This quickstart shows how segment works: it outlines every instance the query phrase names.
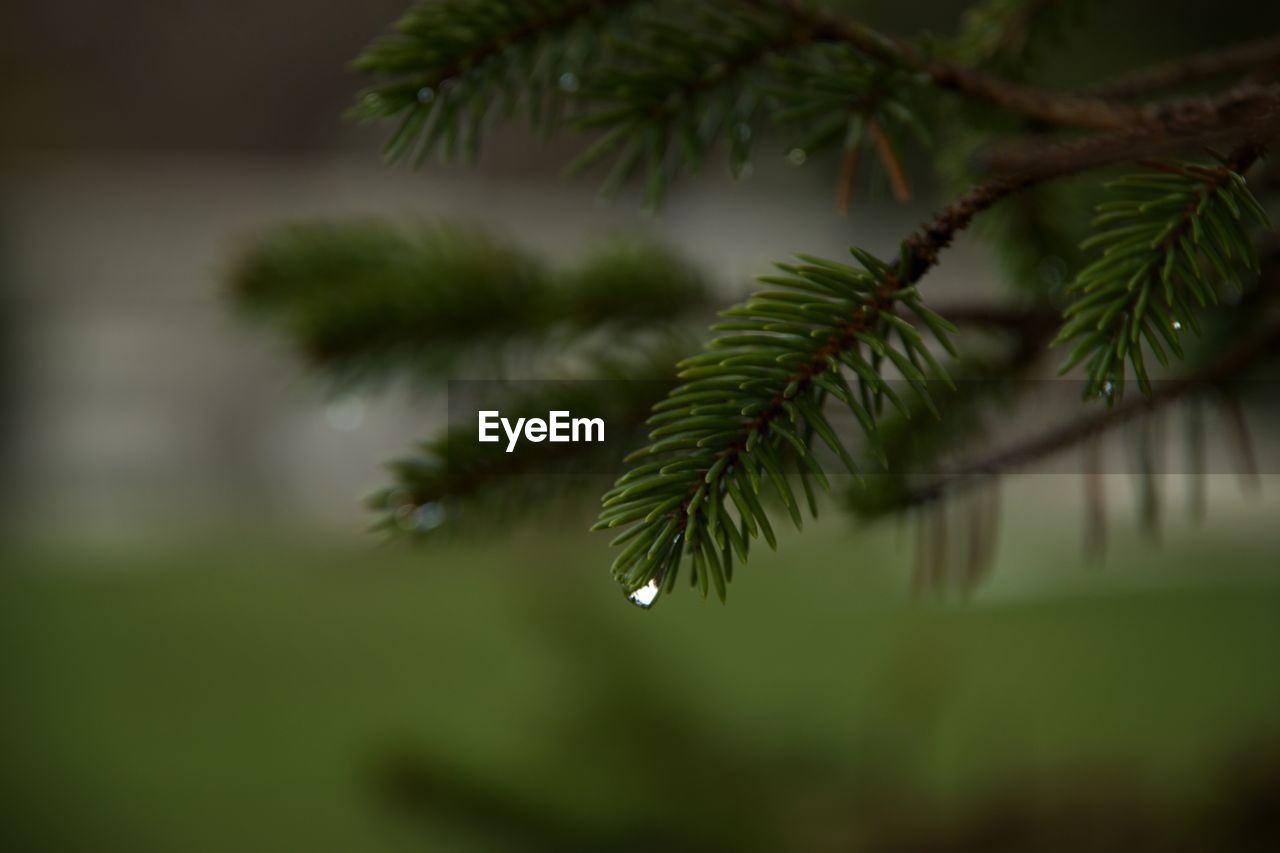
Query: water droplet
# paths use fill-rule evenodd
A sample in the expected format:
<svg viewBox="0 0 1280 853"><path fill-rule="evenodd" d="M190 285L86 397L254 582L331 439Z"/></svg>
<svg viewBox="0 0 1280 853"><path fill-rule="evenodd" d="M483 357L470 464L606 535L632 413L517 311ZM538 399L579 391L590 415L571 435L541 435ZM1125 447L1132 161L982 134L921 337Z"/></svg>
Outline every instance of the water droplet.
<svg viewBox="0 0 1280 853"><path fill-rule="evenodd" d="M1114 395L1115 387L1112 381L1108 380L1103 384L1101 391L1101 395L1107 398L1111 398Z"/></svg>
<svg viewBox="0 0 1280 853"><path fill-rule="evenodd" d="M1172 324L1172 328L1177 331L1182 329L1182 325L1180 321L1175 320Z"/></svg>
<svg viewBox="0 0 1280 853"><path fill-rule="evenodd" d="M425 86L417 91L417 99L420 103L425 104L431 103L435 98L435 92L430 86Z"/></svg>
<svg viewBox="0 0 1280 853"><path fill-rule="evenodd" d="M738 139L744 142L750 140L752 133L751 126L745 122L739 122L734 129Z"/></svg>
<svg viewBox="0 0 1280 853"><path fill-rule="evenodd" d="M579 90L580 83L579 78L572 71L566 71L560 75L558 83L560 89L567 93L573 93Z"/></svg>
<svg viewBox="0 0 1280 853"><path fill-rule="evenodd" d="M661 590L656 580L650 580L645 586L640 588L629 594L628 599L634 604L642 608L647 609L651 607L657 598Z"/></svg>
<svg viewBox="0 0 1280 853"><path fill-rule="evenodd" d="M805 151L800 148L793 148L788 152L787 157L789 161L792 165L799 166L805 163L807 156Z"/></svg>
<svg viewBox="0 0 1280 853"><path fill-rule="evenodd" d="M347 397L332 401L326 408L325 417L330 427L336 431L343 432L353 431L363 424L365 413L364 405L360 399L353 397Z"/></svg>
<svg viewBox="0 0 1280 853"><path fill-rule="evenodd" d="M378 109L381 104L381 99L379 95L371 92L365 95L363 100L367 108L372 109Z"/></svg>

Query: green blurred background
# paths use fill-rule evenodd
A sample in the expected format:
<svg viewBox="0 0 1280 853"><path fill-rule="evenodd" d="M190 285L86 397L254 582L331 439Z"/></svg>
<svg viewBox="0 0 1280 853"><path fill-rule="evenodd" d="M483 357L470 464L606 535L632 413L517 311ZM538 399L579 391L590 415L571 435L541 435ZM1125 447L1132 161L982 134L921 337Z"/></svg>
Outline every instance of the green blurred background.
<svg viewBox="0 0 1280 853"><path fill-rule="evenodd" d="M890 245L932 206L866 201L846 220L831 214L832 165L759 161L752 180L732 185L716 172L679 188L660 217L643 217L628 200L602 207L590 181L557 180L568 145L532 149L519 130L495 137L478 169L383 170L377 133L345 126L339 117L355 86L341 66L402 10L402 3L9 4L0 27L0 103L8 116L0 138L0 501L0 848L8 850L1271 850L1280 831L1279 478L1210 477L1210 515L1199 527L1182 521L1183 481L1166 477L1167 523L1158 543L1138 536L1126 476L1107 476L1114 527L1104 563L1087 561L1081 546L1081 482L1071 475L1015 476L1004 485L999 552L989 580L969 599L912 594L912 529L857 527L834 511L751 561L724 607L679 593L647 613L627 605L608 576L605 541L584 533L592 507L570 503L540 522L418 549L379 545L358 502L385 481L379 466L443 421L442 401L421 388L334 399L270 336L236 322L222 293L228 259L261 229L288 218L364 214L480 221L561 258L614 233L643 233L682 249L733 295L774 256ZM1068 82L1194 46L1275 30L1274 13L1239 4L1213 14L1138 2L1095 6L1089 26L1104 35L1085 68L1068 49L1052 67ZM992 258L972 239L957 248L935 286L944 297L992 287ZM862 3L872 20L893 30L953 27L958 4L935 3L927 13Z"/></svg>
<svg viewBox="0 0 1280 853"><path fill-rule="evenodd" d="M1174 534L1158 549L1122 536L1104 569L1082 567L1073 530L1042 527L1050 505L1010 513L994 578L971 602L914 600L905 591L907 549L892 528L853 533L837 521L785 539L779 555L760 555L738 581L729 607L682 594L647 613L627 605L602 569L603 548L575 532L515 531L498 543L442 545L424 553L374 548L361 541L291 544L241 540L114 550L16 549L6 554L0 601L4 833L7 849L229 850L240 849L800 850L1268 849L1280 757L1276 542L1259 507L1206 530ZM1012 492L1033 505L1045 484L1023 483Z"/></svg>

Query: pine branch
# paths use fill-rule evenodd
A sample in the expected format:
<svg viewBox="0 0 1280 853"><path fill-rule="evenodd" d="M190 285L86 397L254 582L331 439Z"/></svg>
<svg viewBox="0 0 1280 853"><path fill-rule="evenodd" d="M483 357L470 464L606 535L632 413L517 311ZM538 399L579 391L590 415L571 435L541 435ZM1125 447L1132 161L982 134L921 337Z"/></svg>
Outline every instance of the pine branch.
<svg viewBox="0 0 1280 853"><path fill-rule="evenodd" d="M802 0L743 0L754 6L770 6L783 9L798 19L811 22L816 38L849 44L871 59L884 64L922 73L936 86L1020 115L1057 125L1094 129L1119 129L1149 121L1155 113L1152 108L1140 108L1082 94L1048 89L1014 82L982 71L963 67L931 56L913 44L886 36L854 21L847 20L827 11L808 7Z"/></svg>
<svg viewBox="0 0 1280 853"><path fill-rule="evenodd" d="M897 197L902 201L910 195L897 153L909 139L928 149L933 145L932 135L921 120L921 86L915 76L898 69L871 63L841 44L816 44L793 56L776 58L771 67L775 82L760 88L779 104L771 116L773 124L788 131L788 158L797 165L821 150L838 144L843 152L837 207L844 214L848 209L861 150L872 146L883 173Z"/></svg>
<svg viewBox="0 0 1280 853"><path fill-rule="evenodd" d="M1119 99L1145 95L1152 92L1174 88L1189 83L1261 69L1280 69L1280 36L1271 36L1189 56L1129 72L1087 87L1083 92L1096 97Z"/></svg>
<svg viewBox="0 0 1280 853"><path fill-rule="evenodd" d="M859 145L865 129L884 151L893 149L885 134L904 130L923 138L923 129L904 100L920 84L900 69L878 63L844 45L822 44L811 22L765 5L746 9L740 0L709 0L705 2L541 0L502 4L492 0L444 0L417 5L398 25L401 34L379 40L357 61L356 68L387 80L363 93L354 115L367 119L398 117L401 123L386 147L389 157L476 153L483 129L495 117L524 109L538 128L554 130L562 113L572 108L575 127L600 134L567 168L572 174L605 159L613 161L601 191L608 196L637 173L646 176L645 204L655 208L669 184L682 173L696 171L713 148L726 143L734 174L747 167L762 106L801 138L790 147L800 157L844 131L848 145ZM882 157L894 177L897 164L890 152Z"/></svg>
<svg viewBox="0 0 1280 853"><path fill-rule="evenodd" d="M779 264L782 274L761 279L774 287L723 313L729 320L712 328L721 333L703 353L680 363L682 384L654 408L650 444L627 459L636 464L606 496L597 530L631 524L612 544L623 547L612 571L635 601L649 605L660 591L673 588L682 560L689 557L691 582L723 598L735 559L746 560L750 540L758 536L775 543L771 522L758 497L766 478L798 527L803 522L798 503L782 470L787 460L796 462L813 512L811 477L825 487L827 480L812 451L818 437L856 474L857 465L821 410L826 399L833 398L854 414L864 431L873 439L882 400L904 405L880 375L886 361L906 377L921 400L928 400L928 377L946 377L919 333L898 314L899 303L920 320L945 349L952 326L922 304L913 286L937 261L937 254L977 214L1027 183L1003 180L968 193L901 244L898 263L892 266L854 248L860 268L804 256L800 265ZM852 371L853 386L846 380L844 369Z"/></svg>
<svg viewBox="0 0 1280 853"><path fill-rule="evenodd" d="M703 354L682 361L680 377L686 381L653 409L651 444L627 459L639 463L605 496L599 529L637 522L614 542L627 545L612 567L616 576L631 593L650 583L670 588L684 553L692 558L691 581L701 585L705 595L710 581L721 599L732 573L733 553L745 561L748 539L761 534L773 544L772 526L757 497L762 476L767 476L798 526L802 522L797 502L781 470L787 454L793 451L810 475L827 482L803 436L812 430L856 472L856 466L820 409L828 393L852 409L868 432L874 431L874 398L887 391L877 372L879 360L886 357L910 378L919 393L927 393L924 370L936 369L919 333L895 314L898 301L927 321L944 342L947 325L921 305L896 272L870 256L861 256L862 270L809 257L802 266L779 265L785 275L765 278L777 287L723 313L730 320L713 328L722 332ZM842 375L842 365L854 369L860 401ZM895 329L902 337L901 351L888 338ZM740 516L734 521L726 504L731 498ZM872 356L861 353L865 343Z"/></svg>
<svg viewBox="0 0 1280 853"><path fill-rule="evenodd" d="M775 541L767 514L756 498L766 477L797 527L802 523L799 505L781 469L787 457L798 463L807 493L809 476L827 482L812 455L813 436L821 438L856 475L858 467L822 412L823 401L832 397L853 413L874 445L879 400L891 393L880 375L881 362L886 358L910 380L921 401L929 404L927 375L946 376L918 335L902 336L896 303L901 302L924 322L945 348L952 326L920 304L913 285L937 262L938 253L979 213L1004 198L1043 179L1044 175L1025 175L996 180L968 192L903 242L894 268L854 248L862 269L806 257L802 266L779 265L785 275L763 279L777 287L724 314L732 319L713 328L722 333L703 353L680 364L685 383L655 407L651 444L628 459L638 463L606 496L598 530L631 524L613 543L624 548L613 564L613 573L636 602L649 605L660 592L672 589L683 558L690 558L690 582L723 598L735 558L745 561L750 540L761 534L771 543ZM1226 167L1219 171L1186 169L1196 180L1234 203L1249 204L1233 195L1244 183ZM1256 146L1245 146L1231 162L1243 170L1259 155ZM1186 226L1194 236L1211 227L1219 241L1217 223ZM888 336L898 331L905 353L897 351ZM854 387L844 379L845 367L853 370Z"/></svg>
<svg viewBox="0 0 1280 853"><path fill-rule="evenodd" d="M401 122L385 147L388 160L411 156L420 161L434 152L447 159L464 151L475 156L485 126L495 114L510 115L520 108L537 127L551 127L558 117L565 96L574 94L579 85L579 69L600 57L605 32L638 0L421 0L396 23L396 33L376 40L354 63L355 69L379 79L379 83L361 93L352 115L366 120L399 117Z"/></svg>
<svg viewBox="0 0 1280 853"><path fill-rule="evenodd" d="M576 173L608 157L614 161L601 192L611 194L634 174L646 173L646 204L656 207L669 184L681 173L696 171L710 150L723 141L728 145L731 169L738 174L747 164L771 59L810 44L813 32L802 22L775 12L746 10L733 0L708 0L699 4L654 3L635 19L625 41L620 41L611 57L584 77L581 98L590 108L577 123L580 128L602 133L567 169Z"/></svg>
<svg viewBox="0 0 1280 853"><path fill-rule="evenodd" d="M1151 390L1143 352L1148 351L1167 366L1165 347L1181 357L1180 330L1199 331L1196 309L1217 303L1217 290L1202 270L1202 257L1207 259L1219 281L1235 283L1234 270L1244 266L1255 277L1260 267L1247 229L1249 217L1265 228L1268 219L1239 175L1261 156L1261 147L1245 144L1217 167L1153 163L1149 172L1112 181L1107 187L1125 191L1129 197L1100 204L1094 225L1108 228L1088 239L1081 248L1105 247L1102 257L1081 271L1071 289L1079 297L1065 312L1067 320L1054 343L1077 342L1061 372L1087 360L1085 396L1101 395L1110 405L1123 396L1127 359L1144 394Z"/></svg>

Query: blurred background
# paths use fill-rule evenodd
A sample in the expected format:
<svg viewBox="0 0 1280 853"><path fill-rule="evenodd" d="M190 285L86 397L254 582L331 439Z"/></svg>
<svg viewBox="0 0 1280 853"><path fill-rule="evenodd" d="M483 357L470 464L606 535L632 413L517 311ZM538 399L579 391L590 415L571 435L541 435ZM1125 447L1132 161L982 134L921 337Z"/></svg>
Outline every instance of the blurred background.
<svg viewBox="0 0 1280 853"><path fill-rule="evenodd" d="M380 394L336 396L274 336L237 318L225 295L228 266L258 233L285 220L364 216L476 222L558 259L618 234L650 236L698 263L731 300L775 257L891 246L935 205L927 186L912 204L860 199L846 219L833 212L834 164L760 155L748 180L731 182L720 167L677 187L660 215L645 215L632 197L600 202L595 178L561 179L574 139L536 144L517 127L492 136L477 167L385 168L379 155L384 131L341 119L359 84L344 65L403 11L403 3L18 3L0 10L0 769L0 848L16 850L741 850L1265 849L1280 830L1280 586L1280 477L1210 474L1208 517L1183 524L1181 479L1165 477L1169 520L1157 542L1138 533L1126 475L1105 476L1114 526L1105 561L1085 559L1081 477L1066 474L1010 476L1002 486L999 549L989 580L968 598L912 595L910 526L859 526L835 512L752 560L725 606L678 594L649 613L628 606L607 573L607 541L587 534L591 501L548 522L413 548L381 544L360 501L387 481L381 466L444 422L442 390L393 385ZM1067 49L1046 76L1064 84L1277 29L1276 14L1240 3L1212 13L1138 2L1093 6L1088 28L1105 34L1086 62ZM994 289L993 260L978 240L965 239L929 286L939 298ZM889 32L953 31L962 4L941 1L910 11L874 1L850 6Z"/></svg>

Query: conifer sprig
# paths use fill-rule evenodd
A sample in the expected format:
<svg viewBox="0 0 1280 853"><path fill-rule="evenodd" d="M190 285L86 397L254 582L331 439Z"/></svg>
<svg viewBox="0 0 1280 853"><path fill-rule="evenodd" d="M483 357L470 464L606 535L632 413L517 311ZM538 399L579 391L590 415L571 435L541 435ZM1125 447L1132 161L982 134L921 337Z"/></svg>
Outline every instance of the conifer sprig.
<svg viewBox="0 0 1280 853"><path fill-rule="evenodd" d="M1086 396L1100 396L1112 404L1122 397L1128 364L1143 394L1151 391L1144 349L1166 366L1171 355L1182 357L1182 331L1199 332L1199 312L1219 301L1219 285L1241 286L1241 275L1257 276L1258 264L1249 229L1269 224L1267 217L1240 174L1259 154L1250 147L1244 153L1211 167L1185 163L1154 163L1147 172L1121 178L1106 185L1125 196L1099 204L1094 226L1102 229L1082 243L1084 249L1102 248L1102 256L1080 272L1070 289L1078 298L1065 310L1066 321L1054 343L1076 342L1062 369L1063 373L1083 362L1087 368Z"/></svg>
<svg viewBox="0 0 1280 853"><path fill-rule="evenodd" d="M603 35L637 0L420 0L395 25L396 32L376 40L354 61L354 68L379 80L361 93L352 115L367 120L398 118L400 123L384 148L388 159L410 158L419 161L435 153L444 159L477 153L485 127L494 119L521 111L536 127L550 129L559 119L565 97L576 93L583 67L595 60L607 41Z"/></svg>
<svg viewBox="0 0 1280 853"><path fill-rule="evenodd" d="M798 528L803 523L800 505L785 472L790 461L796 464L811 512L815 512L812 481L826 488L828 481L815 453L819 438L856 476L859 466L822 408L829 398L853 414L867 437L874 437L881 399L904 406L882 376L886 362L903 375L922 399L928 399L930 379L945 376L919 331L899 315L899 305L912 313L948 349L951 325L924 306L909 274L909 252L904 248L902 260L893 267L858 249L852 250L859 267L806 256L797 264L778 264L781 274L761 278L771 288L722 313L727 319L712 328L720 333L703 352L680 363L682 383L654 407L649 445L628 458L635 465L605 497L598 529L632 525L613 541L622 549L611 570L627 592L671 590L683 560L688 558L690 583L723 599L736 561L746 561L751 540L759 536L776 546L772 523L761 501L766 491L774 492Z"/></svg>
<svg viewBox="0 0 1280 853"><path fill-rule="evenodd" d="M723 142L727 146L731 170L736 175L748 164L754 139L759 133L758 118L765 96L762 89L770 76L769 58L809 43L814 35L808 22L770 10L759 10L732 0L712 0L695 4L653 2L638 12L627 39L617 43L608 60L585 76L582 97L589 110L577 124L581 128L602 133L568 168L576 172L608 157L613 163L601 191L609 195L634 174L644 173L646 205L657 206L667 186L682 173L696 171L712 149Z"/></svg>
<svg viewBox="0 0 1280 853"><path fill-rule="evenodd" d="M872 148L895 195L905 201L910 193L896 153L909 138L928 149L932 144L932 135L921 118L919 102L927 89L918 75L873 62L842 44L818 43L795 55L775 57L771 63L773 81L761 88L777 104L770 118L776 126L787 129L790 148L787 156L798 165L815 152L833 146L839 146L844 156L840 187L840 210L846 211L857 164L864 149Z"/></svg>

